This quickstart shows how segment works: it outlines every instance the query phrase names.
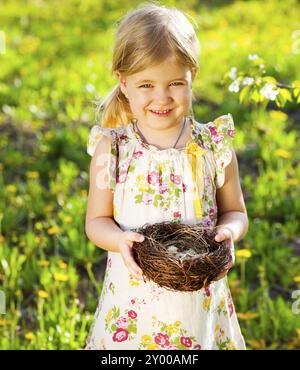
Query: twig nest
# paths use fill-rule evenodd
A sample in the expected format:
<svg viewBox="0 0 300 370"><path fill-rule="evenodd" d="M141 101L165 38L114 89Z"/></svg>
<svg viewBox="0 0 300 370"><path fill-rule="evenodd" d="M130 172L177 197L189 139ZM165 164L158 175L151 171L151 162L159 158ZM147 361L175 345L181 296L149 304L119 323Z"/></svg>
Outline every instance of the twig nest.
<svg viewBox="0 0 300 370"><path fill-rule="evenodd" d="M153 224L146 224L135 231L145 236L144 242L133 242L133 254L136 261L142 270L145 277L152 280L160 286L174 291L195 291L205 287L222 272L232 266L232 259L231 246L228 240L221 242L216 242L214 238L216 234L216 228L206 228L196 224L192 225L169 222L162 222Z"/></svg>

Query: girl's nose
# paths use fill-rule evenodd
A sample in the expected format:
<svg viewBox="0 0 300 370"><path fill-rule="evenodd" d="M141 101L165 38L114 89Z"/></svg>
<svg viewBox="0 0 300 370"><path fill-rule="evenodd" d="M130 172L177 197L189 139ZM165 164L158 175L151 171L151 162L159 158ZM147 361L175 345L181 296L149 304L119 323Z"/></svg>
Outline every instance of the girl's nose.
<svg viewBox="0 0 300 370"><path fill-rule="evenodd" d="M172 99L171 98L169 91L166 89L160 89L155 92L155 100L157 100L160 104L168 102Z"/></svg>

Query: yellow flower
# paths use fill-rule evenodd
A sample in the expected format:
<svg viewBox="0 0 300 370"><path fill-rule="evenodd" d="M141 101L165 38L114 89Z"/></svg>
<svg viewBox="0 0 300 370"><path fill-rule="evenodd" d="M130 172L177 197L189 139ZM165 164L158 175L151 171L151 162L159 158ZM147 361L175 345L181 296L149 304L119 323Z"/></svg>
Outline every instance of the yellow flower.
<svg viewBox="0 0 300 370"><path fill-rule="evenodd" d="M179 321L175 321L174 325L177 327L179 327L181 324L181 322Z"/></svg>
<svg viewBox="0 0 300 370"><path fill-rule="evenodd" d="M54 279L57 281L63 282L68 281L69 278L67 274L63 273L54 273Z"/></svg>
<svg viewBox="0 0 300 370"><path fill-rule="evenodd" d="M5 326L10 323L10 321L6 319L1 319L0 317L0 326Z"/></svg>
<svg viewBox="0 0 300 370"><path fill-rule="evenodd" d="M83 190L80 191L80 195L84 197L88 196L87 195L87 191L83 189Z"/></svg>
<svg viewBox="0 0 300 370"><path fill-rule="evenodd" d="M27 178L31 179L35 179L39 178L39 173L36 171L27 171L26 174Z"/></svg>
<svg viewBox="0 0 300 370"><path fill-rule="evenodd" d="M206 298L205 298L203 302L203 309L207 311L208 310L209 310L212 298L211 296Z"/></svg>
<svg viewBox="0 0 300 370"><path fill-rule="evenodd" d="M12 185L9 185L6 187L7 191L11 193L15 193L17 189L15 185L11 184Z"/></svg>
<svg viewBox="0 0 300 370"><path fill-rule="evenodd" d="M295 178L289 178L288 180L287 178L287 183L288 185L292 185L293 187L293 185L297 186L299 183L299 179Z"/></svg>
<svg viewBox="0 0 300 370"><path fill-rule="evenodd" d="M246 340L247 343L254 349L264 349L266 347L265 340L263 339L256 340L254 339L252 340Z"/></svg>
<svg viewBox="0 0 300 370"><path fill-rule="evenodd" d="M45 207L44 210L46 213L51 212L53 210L53 206L49 205Z"/></svg>
<svg viewBox="0 0 300 370"><path fill-rule="evenodd" d="M107 314L106 321L107 319L107 323L110 323L113 317L113 311L114 310L110 309Z"/></svg>
<svg viewBox="0 0 300 370"><path fill-rule="evenodd" d="M39 266L44 267L48 267L49 265L49 261L45 260L42 260L38 261Z"/></svg>
<svg viewBox="0 0 300 370"><path fill-rule="evenodd" d="M51 235L58 234L60 232L60 228L58 226L54 226L48 229L48 234Z"/></svg>
<svg viewBox="0 0 300 370"><path fill-rule="evenodd" d="M139 280L131 280L129 281L130 285L135 286L139 286L140 285L138 281Z"/></svg>
<svg viewBox="0 0 300 370"><path fill-rule="evenodd" d="M142 340L143 344L147 345L152 343L152 339L151 336L147 335L144 335L142 338Z"/></svg>
<svg viewBox="0 0 300 370"><path fill-rule="evenodd" d="M66 269L68 266L64 261L60 260L58 263L59 267L62 269Z"/></svg>
<svg viewBox="0 0 300 370"><path fill-rule="evenodd" d="M35 336L33 332L29 332L25 334L25 339L29 340L30 341L34 340L35 338Z"/></svg>
<svg viewBox="0 0 300 370"><path fill-rule="evenodd" d="M270 113L270 115L272 119L276 119L282 121L286 121L288 117L289 116L285 113L281 111L271 110Z"/></svg>
<svg viewBox="0 0 300 370"><path fill-rule="evenodd" d="M237 313L237 317L242 320L250 320L258 317L260 315L257 313L251 312L247 312L245 313Z"/></svg>
<svg viewBox="0 0 300 370"><path fill-rule="evenodd" d="M278 156L286 159L291 157L291 153L283 149L277 149L275 152L276 155Z"/></svg>
<svg viewBox="0 0 300 370"><path fill-rule="evenodd" d="M48 297L48 293L43 290L39 290L38 292L38 296L41 298L47 298Z"/></svg>
<svg viewBox="0 0 300 370"><path fill-rule="evenodd" d="M138 177L136 178L138 182L145 180L144 179L144 175L138 175L140 176L136 176Z"/></svg>
<svg viewBox="0 0 300 370"><path fill-rule="evenodd" d="M297 283L300 283L300 275L294 277L294 281Z"/></svg>
<svg viewBox="0 0 300 370"><path fill-rule="evenodd" d="M235 345L231 340L228 344L227 348L229 349L227 350L236 350L236 346Z"/></svg>
<svg viewBox="0 0 300 370"><path fill-rule="evenodd" d="M225 305L225 300L223 297L220 302L219 307L222 309Z"/></svg>
<svg viewBox="0 0 300 370"><path fill-rule="evenodd" d="M158 350L159 348L159 347L156 343L152 343L148 345L147 348L149 350Z"/></svg>
<svg viewBox="0 0 300 370"><path fill-rule="evenodd" d="M139 187L139 192L146 192L148 190L148 186L143 186Z"/></svg>
<svg viewBox="0 0 300 370"><path fill-rule="evenodd" d="M66 216L65 215L64 220L66 223L71 223L72 221L72 217L70 216Z"/></svg>
<svg viewBox="0 0 300 370"><path fill-rule="evenodd" d="M47 131L44 136L44 137L48 140L52 139L54 135L51 131Z"/></svg>
<svg viewBox="0 0 300 370"><path fill-rule="evenodd" d="M215 328L215 332L218 332L221 328L219 324L217 324Z"/></svg>
<svg viewBox="0 0 300 370"><path fill-rule="evenodd" d="M35 223L35 227L37 230L41 230L43 228L43 224L41 222L37 222Z"/></svg>
<svg viewBox="0 0 300 370"><path fill-rule="evenodd" d="M241 250L237 250L236 253L236 257L239 258L243 258L247 259L251 257L251 251L248 249L239 249Z"/></svg>

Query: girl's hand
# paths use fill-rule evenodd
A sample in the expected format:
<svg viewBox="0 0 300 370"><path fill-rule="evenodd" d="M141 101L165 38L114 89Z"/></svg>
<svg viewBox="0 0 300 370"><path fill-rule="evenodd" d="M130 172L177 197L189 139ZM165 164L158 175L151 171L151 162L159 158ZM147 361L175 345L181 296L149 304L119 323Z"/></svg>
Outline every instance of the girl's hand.
<svg viewBox="0 0 300 370"><path fill-rule="evenodd" d="M144 241L144 236L141 234L131 231L124 231L121 235L121 236L118 243L119 250L125 264L129 271L133 276L136 279L142 279L143 277L143 273L141 269L137 264L134 259L132 251L133 241L140 242Z"/></svg>
<svg viewBox="0 0 300 370"><path fill-rule="evenodd" d="M231 251L232 261L229 267L220 273L213 281L217 281L221 279L226 276L229 270L231 269L235 262L235 257L234 248L233 237L232 233L230 229L225 227L226 226L220 226L218 227L217 228L217 233L215 237L215 241L220 242L227 240L229 240L231 247Z"/></svg>

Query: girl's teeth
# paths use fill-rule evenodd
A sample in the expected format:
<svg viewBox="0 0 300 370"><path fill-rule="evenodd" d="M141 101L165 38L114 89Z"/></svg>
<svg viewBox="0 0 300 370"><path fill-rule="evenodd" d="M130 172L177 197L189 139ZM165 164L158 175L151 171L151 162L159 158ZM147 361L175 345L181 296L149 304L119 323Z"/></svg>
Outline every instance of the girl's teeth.
<svg viewBox="0 0 300 370"><path fill-rule="evenodd" d="M163 114L164 114L170 111L171 110L167 110L165 111L153 111L154 113Z"/></svg>

